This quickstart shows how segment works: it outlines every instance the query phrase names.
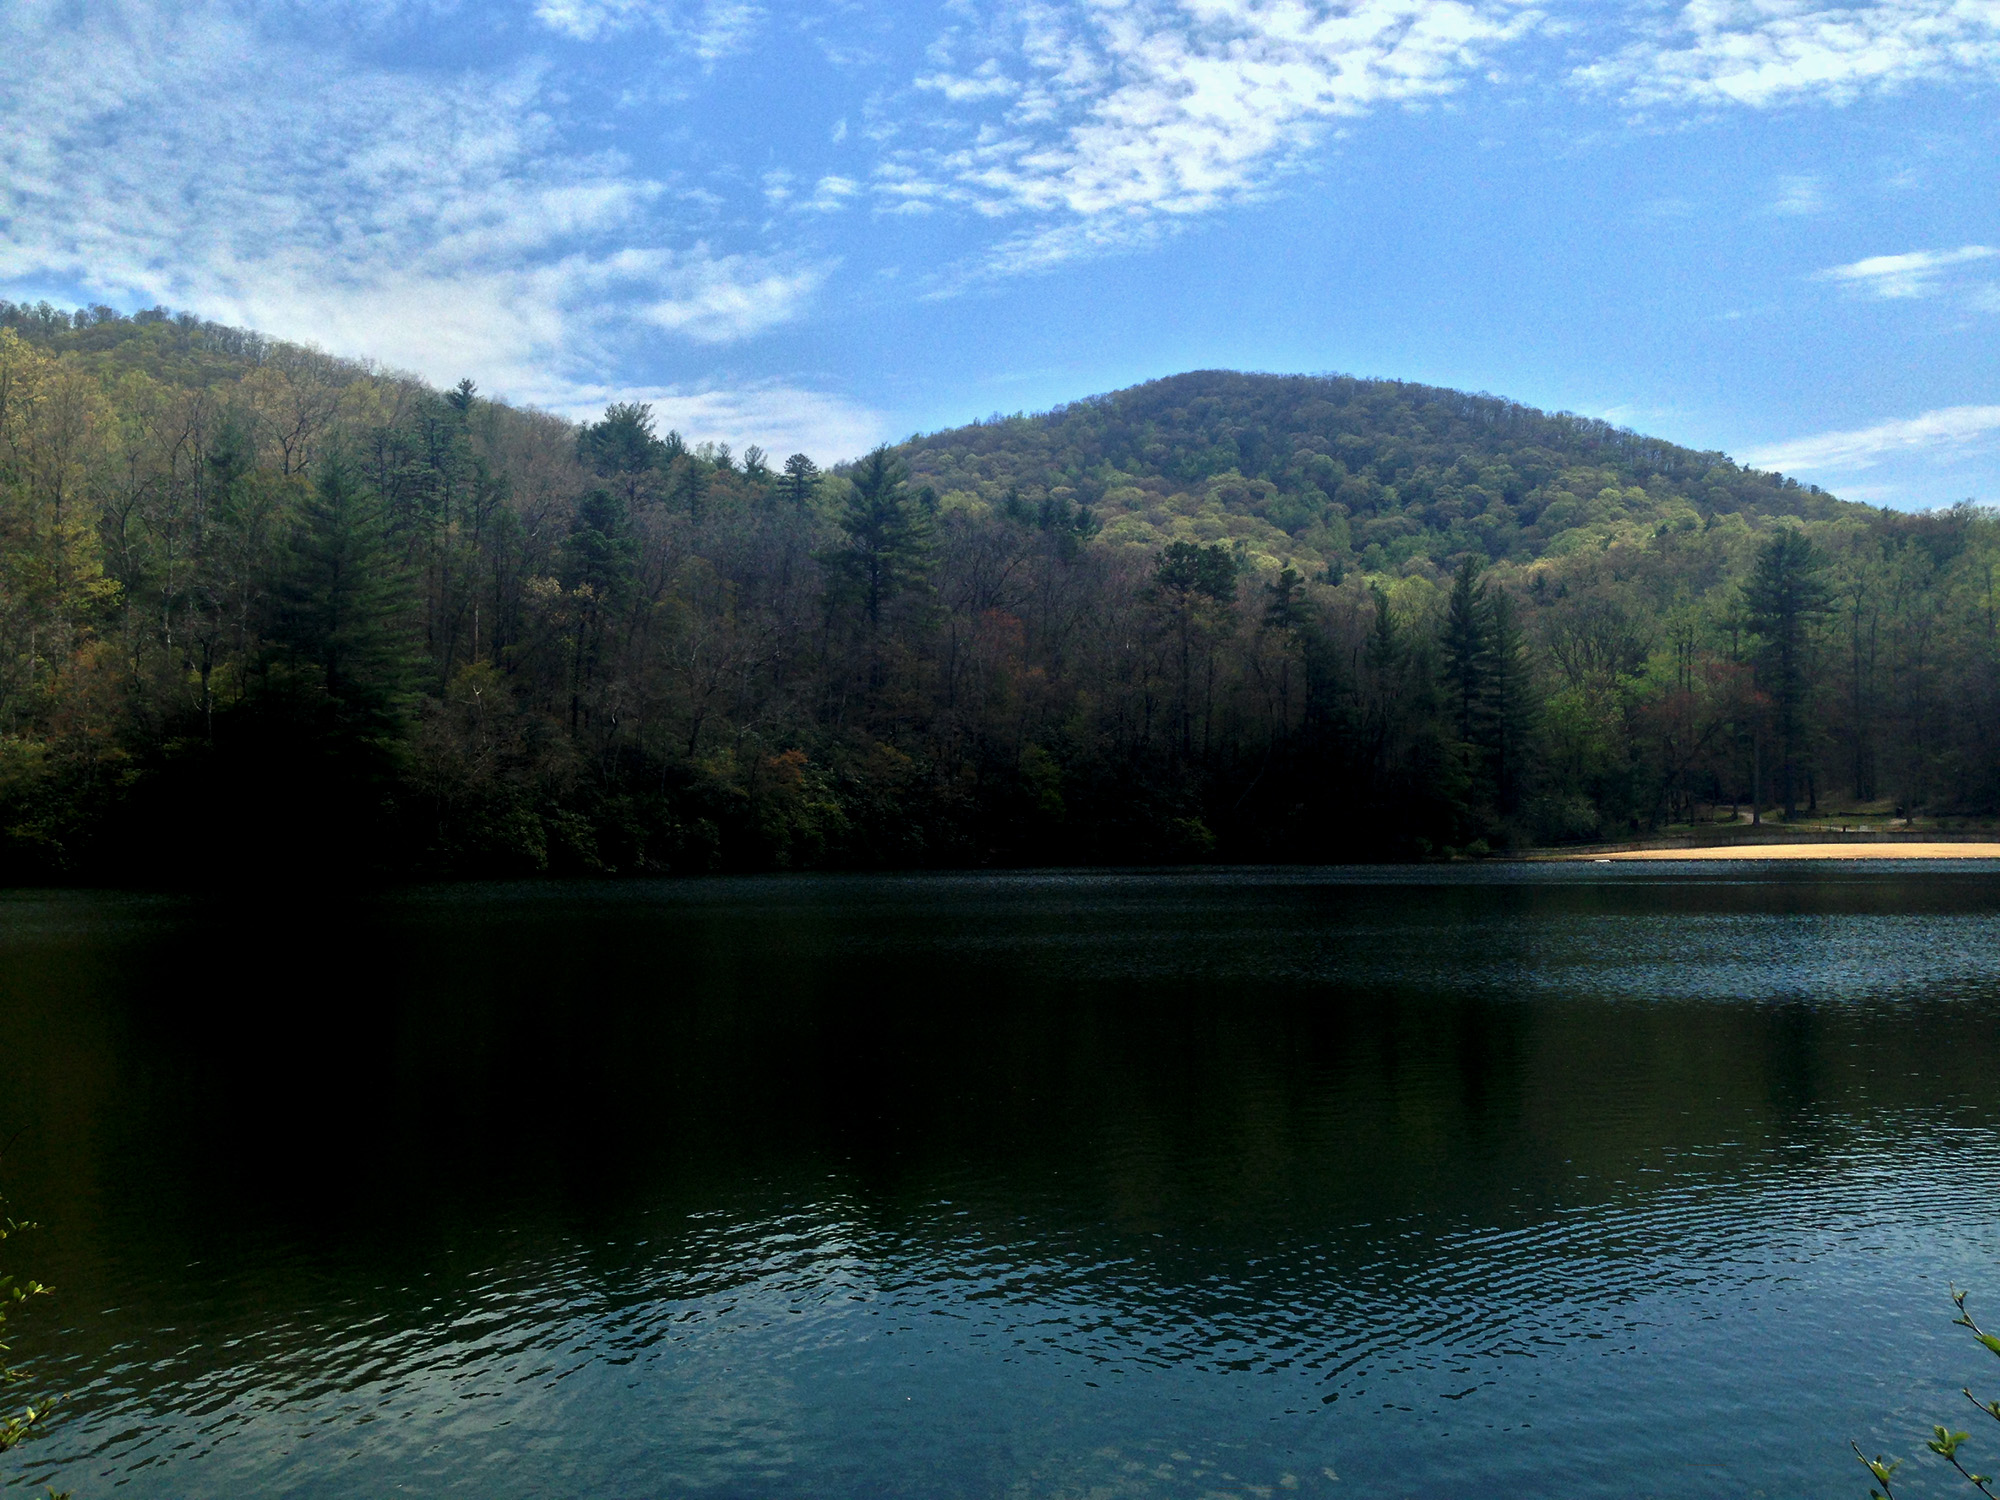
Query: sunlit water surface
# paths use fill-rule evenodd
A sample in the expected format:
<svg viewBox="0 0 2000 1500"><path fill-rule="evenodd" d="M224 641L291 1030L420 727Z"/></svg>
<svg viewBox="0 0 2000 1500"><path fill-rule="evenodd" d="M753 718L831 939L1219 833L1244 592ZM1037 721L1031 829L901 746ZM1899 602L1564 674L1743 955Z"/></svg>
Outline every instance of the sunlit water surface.
<svg viewBox="0 0 2000 1500"><path fill-rule="evenodd" d="M0 897L0 1184L46 1230L7 1248L60 1295L19 1327L39 1385L72 1393L66 1416L1 1473L94 1496L575 1496L1862 1495L1848 1440L1910 1456L1968 1382L2000 1395L2000 1365L1950 1324L1953 1281L2000 1320L2000 875L1976 865L1757 871L1714 865L765 880L457 888L358 902L23 894ZM1947 1492L1914 1462L1899 1495Z"/></svg>

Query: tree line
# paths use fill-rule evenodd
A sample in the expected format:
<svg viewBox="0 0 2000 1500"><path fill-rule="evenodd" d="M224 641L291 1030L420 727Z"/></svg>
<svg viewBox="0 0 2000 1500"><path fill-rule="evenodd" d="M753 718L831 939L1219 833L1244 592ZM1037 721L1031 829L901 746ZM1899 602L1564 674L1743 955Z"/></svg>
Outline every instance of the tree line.
<svg viewBox="0 0 2000 1500"><path fill-rule="evenodd" d="M1003 418L833 464L685 440L630 403L580 424L184 318L0 307L0 869L9 879L193 880L270 873L432 876L1148 861L1402 858L1616 837L1696 820L1860 809L1886 816L1982 816L2000 810L1994 517L1974 506L1915 516L1869 509L1705 455L1484 399L1382 383L1190 376L1036 418Z"/></svg>

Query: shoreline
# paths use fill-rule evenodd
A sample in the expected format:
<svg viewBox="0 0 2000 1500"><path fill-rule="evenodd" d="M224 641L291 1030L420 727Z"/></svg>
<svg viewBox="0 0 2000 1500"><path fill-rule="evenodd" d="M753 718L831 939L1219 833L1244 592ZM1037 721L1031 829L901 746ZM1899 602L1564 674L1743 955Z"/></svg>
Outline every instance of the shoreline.
<svg viewBox="0 0 2000 1500"><path fill-rule="evenodd" d="M1556 858L1571 862L1874 860L2000 860L2000 840L1977 841L1928 841L1812 842L1802 841L1727 844L1697 847L1612 850L1562 855Z"/></svg>

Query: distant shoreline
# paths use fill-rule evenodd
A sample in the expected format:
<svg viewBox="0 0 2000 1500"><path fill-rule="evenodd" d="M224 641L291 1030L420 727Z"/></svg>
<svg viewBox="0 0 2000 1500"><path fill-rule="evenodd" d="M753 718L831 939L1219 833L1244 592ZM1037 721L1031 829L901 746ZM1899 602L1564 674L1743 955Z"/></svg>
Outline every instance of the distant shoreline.
<svg viewBox="0 0 2000 1500"><path fill-rule="evenodd" d="M1739 843L1700 847L1628 849L1559 855L1554 857L1568 861L1601 862L1653 861L1892 860L2000 860L2000 840L1972 841L1880 841L1858 842L1805 842Z"/></svg>

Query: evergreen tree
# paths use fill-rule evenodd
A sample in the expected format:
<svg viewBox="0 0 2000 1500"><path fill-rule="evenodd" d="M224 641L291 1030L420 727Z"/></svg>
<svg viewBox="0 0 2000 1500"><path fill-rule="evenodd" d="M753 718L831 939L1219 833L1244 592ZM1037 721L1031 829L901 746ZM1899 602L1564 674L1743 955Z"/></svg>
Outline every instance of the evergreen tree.
<svg viewBox="0 0 2000 1500"><path fill-rule="evenodd" d="M1469 753L1471 782L1501 819L1518 809L1535 711L1526 640L1519 627L1513 602L1505 593L1490 589L1474 558L1467 557L1457 568L1441 631L1442 673L1448 689L1455 736Z"/></svg>
<svg viewBox="0 0 2000 1500"><path fill-rule="evenodd" d="M1488 617L1489 639L1483 742L1488 754L1496 808L1503 817L1511 817L1522 805L1528 770L1532 764L1531 745L1538 712L1526 638L1519 625L1512 599L1502 591L1492 592Z"/></svg>
<svg viewBox="0 0 2000 1500"><path fill-rule="evenodd" d="M686 513L691 523L699 526L705 518L708 476L704 462L692 453L684 453L675 460L673 467L673 502Z"/></svg>
<svg viewBox="0 0 2000 1500"><path fill-rule="evenodd" d="M601 488L588 491L579 502L577 513L563 546L564 582L571 600L565 615L569 639L570 692L569 717L573 728L582 722L603 669L608 634L614 621L629 603L635 579L637 552L625 506L619 495Z"/></svg>
<svg viewBox="0 0 2000 1500"><path fill-rule="evenodd" d="M631 590L636 563L637 547L632 537L629 514L622 498L610 490L598 488L587 491L578 503L576 514L563 545L564 581L569 589L588 588L594 598L607 604L622 603Z"/></svg>
<svg viewBox="0 0 2000 1500"><path fill-rule="evenodd" d="M1238 593L1236 560L1229 548L1220 544L1202 545L1178 539L1162 549L1156 561L1149 592L1165 617L1176 650L1178 749L1184 758L1192 753L1195 657L1199 648L1206 656L1207 636L1225 622Z"/></svg>
<svg viewBox="0 0 2000 1500"><path fill-rule="evenodd" d="M1451 696L1458 738L1467 745L1477 744L1491 663L1492 635L1487 588L1476 561L1470 555L1462 559L1455 574L1442 632L1443 668Z"/></svg>
<svg viewBox="0 0 2000 1500"><path fill-rule="evenodd" d="M840 519L848 545L832 554L830 561L843 579L871 633L879 629L885 609L901 595L919 586L925 579L930 556L931 516L907 491L905 470L883 445L861 459L850 479L850 491Z"/></svg>
<svg viewBox="0 0 2000 1500"><path fill-rule="evenodd" d="M783 477L780 482L780 493L794 505L803 508L809 505L819 489L821 480L820 470L810 457L803 453L796 453L787 458L783 466Z"/></svg>
<svg viewBox="0 0 2000 1500"><path fill-rule="evenodd" d="M409 702L415 654L410 629L410 586L388 537L382 504L341 456L324 459L316 482L301 510L281 583L273 638L291 684L325 700L342 732L373 739L393 738L401 733Z"/></svg>
<svg viewBox="0 0 2000 1500"><path fill-rule="evenodd" d="M578 433L578 457L598 477L617 490L629 509L651 496L659 474L671 460L669 445L655 434L650 405L636 403L616 403L607 407L603 420L586 426Z"/></svg>
<svg viewBox="0 0 2000 1500"><path fill-rule="evenodd" d="M1817 618L1831 607L1831 593L1822 575L1825 562L1804 532L1786 526L1776 531L1760 549L1743 591L1747 623L1762 643L1757 662L1760 685L1770 699L1780 755L1779 790L1787 819L1796 814L1800 778L1808 750L1806 712L1811 689L1811 631Z"/></svg>
<svg viewBox="0 0 2000 1500"><path fill-rule="evenodd" d="M603 420L583 427L578 435L578 457L599 476L604 477L634 473L654 467L662 454L664 445L655 433L650 406L638 403L615 403L607 407Z"/></svg>

